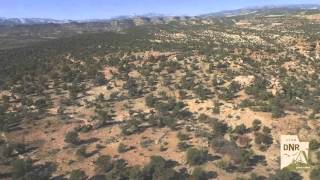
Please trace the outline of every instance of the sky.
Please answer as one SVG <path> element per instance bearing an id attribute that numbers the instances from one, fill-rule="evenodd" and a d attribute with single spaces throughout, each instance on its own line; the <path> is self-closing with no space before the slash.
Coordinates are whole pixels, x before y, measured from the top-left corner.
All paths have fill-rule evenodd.
<path id="1" fill-rule="evenodd" d="M 197 15 L 214 12 L 225 10 L 237 9 L 247 7 L 252 7 L 270 5 L 304 4 L 320 4 L 320 0 L 0 0 L 0 17 L 35 18 L 42 18 L 65 19 L 79 20 L 92 19 L 103 19 L 126 15 L 140 15 L 152 13 L 167 15 Z"/>

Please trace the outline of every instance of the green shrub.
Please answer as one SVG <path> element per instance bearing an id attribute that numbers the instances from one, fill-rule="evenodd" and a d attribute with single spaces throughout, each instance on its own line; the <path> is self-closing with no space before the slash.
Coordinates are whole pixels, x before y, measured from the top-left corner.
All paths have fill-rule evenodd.
<path id="1" fill-rule="evenodd" d="M 257 119 L 255 119 L 252 123 L 252 129 L 255 131 L 259 131 L 261 127 L 261 121 Z"/>
<path id="2" fill-rule="evenodd" d="M 320 148 L 320 144 L 317 140 L 313 139 L 310 141 L 309 148 L 310 146 L 310 150 L 316 150 Z"/>
<path id="3" fill-rule="evenodd" d="M 198 165 L 202 164 L 207 161 L 208 155 L 208 150 L 202 149 L 201 150 L 194 148 L 189 148 L 187 151 L 187 162 L 191 165 Z"/>
<path id="4" fill-rule="evenodd" d="M 226 133 L 228 129 L 228 125 L 222 122 L 217 121 L 219 120 L 214 119 L 210 124 L 213 129 L 213 134 L 216 136 L 222 136 Z"/>
<path id="5" fill-rule="evenodd" d="M 179 173 L 177 172 L 173 169 L 169 167 L 167 161 L 163 158 L 160 156 L 152 156 L 151 159 L 150 163 L 143 168 L 143 173 L 145 177 L 145 179 L 166 179 L 171 180 L 180 179 L 179 177 Z"/>
<path id="6" fill-rule="evenodd" d="M 266 150 L 266 148 L 268 148 L 273 142 L 273 140 L 271 135 L 258 132 L 256 133 L 255 134 L 255 143 L 259 145 L 260 145 L 260 149 L 262 150 Z"/>
<path id="7" fill-rule="evenodd" d="M 320 178 L 320 167 L 317 167 L 313 169 L 312 170 L 310 174 L 310 180 L 319 180 Z"/>
<path id="8" fill-rule="evenodd" d="M 251 160 L 253 155 L 252 151 L 245 150 L 241 150 L 240 153 L 240 166 L 238 167 L 240 172 L 245 172 L 247 169 L 250 163 L 250 159 Z"/>
<path id="9" fill-rule="evenodd" d="M 80 170 L 73 170 L 70 174 L 69 180 L 86 180 L 87 178 L 87 177 L 84 171 Z"/>
<path id="10" fill-rule="evenodd" d="M 86 146 L 82 146 L 79 148 L 78 149 L 76 152 L 76 155 L 80 157 L 87 157 L 88 156 L 87 151 L 87 150 Z"/>
<path id="11" fill-rule="evenodd" d="M 113 167 L 112 161 L 110 156 L 106 155 L 101 155 L 103 156 L 99 156 L 97 160 L 95 162 L 96 168 L 98 172 L 104 172 L 102 173 L 110 171 Z"/>
<path id="12" fill-rule="evenodd" d="M 247 131 L 247 129 L 245 125 L 243 124 L 236 126 L 233 132 L 237 134 L 245 134 Z"/>
<path id="13" fill-rule="evenodd" d="M 190 146 L 189 144 L 183 141 L 179 142 L 177 145 L 178 149 L 182 151 L 186 151 Z"/>
<path id="14" fill-rule="evenodd" d="M 150 95 L 146 97 L 145 102 L 147 106 L 152 108 L 156 106 L 155 105 L 157 102 L 157 97 L 154 96 L 154 95 Z"/>
<path id="15" fill-rule="evenodd" d="M 184 141 L 190 139 L 190 138 L 188 134 L 181 133 L 183 132 L 178 132 L 177 136 L 180 141 Z"/>
<path id="16" fill-rule="evenodd" d="M 119 153 L 123 153 L 128 151 L 129 149 L 130 148 L 126 145 L 122 143 L 119 144 L 117 149 Z"/>
<path id="17" fill-rule="evenodd" d="M 265 126 L 264 126 L 262 131 L 266 134 L 267 134 L 271 133 L 271 129 L 269 127 Z"/>
<path id="18" fill-rule="evenodd" d="M 230 163 L 223 160 L 219 160 L 216 164 L 217 167 L 226 171 L 230 168 L 231 164 Z"/>
<path id="19" fill-rule="evenodd" d="M 272 175 L 267 179 L 272 180 L 302 180 L 302 176 L 296 172 L 289 171 L 289 170 L 284 169 L 282 170 L 277 171 L 274 175 Z"/>
<path id="20" fill-rule="evenodd" d="M 196 167 L 193 171 L 190 179 L 193 180 L 205 180 L 209 179 L 207 174 L 206 171 L 205 171 L 201 168 L 200 167 Z"/>
<path id="21" fill-rule="evenodd" d="M 80 142 L 78 133 L 74 131 L 71 131 L 67 133 L 64 140 L 65 142 L 73 144 L 79 144 L 79 142 Z"/>
<path id="22" fill-rule="evenodd" d="M 24 160 L 25 159 L 18 159 L 16 160 L 15 160 L 11 163 L 12 167 L 12 179 L 17 180 L 34 180 L 32 179 L 39 180 L 45 180 L 50 179 L 54 170 L 54 165 L 50 163 L 35 165 L 37 166 L 33 166 L 32 160 L 28 159 Z"/>
<path id="23" fill-rule="evenodd" d="M 23 179 L 23 178 L 26 174 L 32 170 L 32 161 L 30 159 L 24 160 L 22 159 L 18 159 L 16 160 L 11 163 L 12 169 L 12 178 L 15 179 Z"/>

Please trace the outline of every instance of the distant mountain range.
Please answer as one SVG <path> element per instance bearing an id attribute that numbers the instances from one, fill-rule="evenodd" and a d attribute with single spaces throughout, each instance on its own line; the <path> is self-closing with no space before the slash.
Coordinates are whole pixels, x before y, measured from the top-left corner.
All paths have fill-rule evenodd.
<path id="1" fill-rule="evenodd" d="M 0 25 L 3 26 L 27 25 L 55 24 L 79 23 L 91 23 L 89 22 L 98 23 L 108 23 L 113 21 L 122 20 L 133 20 L 137 19 L 151 21 L 165 21 L 174 19 L 176 20 L 183 19 L 181 20 L 187 19 L 192 17 L 184 16 L 167 16 L 159 14 L 145 14 L 147 15 L 133 16 L 121 16 L 109 19 L 102 19 L 80 20 L 58 20 L 54 19 L 36 18 L 8 18 L 0 17 Z M 302 4 L 304 5 L 295 5 L 273 6 L 255 7 L 224 11 L 206 14 L 200 15 L 195 17 L 222 17 L 231 16 L 244 15 L 251 14 L 263 11 L 278 10 L 284 11 L 301 10 L 305 10 L 320 9 L 320 5 L 314 4 L 306 4 L 308 5 Z"/>
<path id="2" fill-rule="evenodd" d="M 41 24 L 62 24 L 69 23 L 72 21 L 68 20 L 57 20 L 53 19 L 37 18 L 6 18 L 0 17 L 0 25 L 25 25 L 30 24 L 28 25 Z"/>
<path id="3" fill-rule="evenodd" d="M 99 19 L 83 20 L 79 21 L 75 20 L 60 20 L 36 18 L 0 18 L 0 49 L 9 48 L 22 47 L 28 44 L 46 41 L 54 39 L 64 38 L 87 33 L 97 33 L 109 31 L 120 31 L 144 25 L 163 25 L 172 23 L 176 25 L 201 24 L 212 24 L 231 25 L 241 19 L 255 19 L 255 17 L 261 17 L 273 15 L 297 15 L 302 13 L 315 14 L 320 14 L 320 5 L 294 5 L 292 6 L 278 6 L 256 7 L 233 10 L 207 14 L 196 16 L 167 16 L 159 14 L 149 14 L 137 16 L 121 16 L 109 19 Z"/>
<path id="4" fill-rule="evenodd" d="M 255 7 L 245 8 L 233 10 L 222 11 L 214 13 L 205 14 L 200 16 L 201 17 L 207 17 L 211 16 L 220 17 L 233 16 L 246 15 L 255 13 L 266 12 L 270 13 L 270 11 L 274 11 L 283 12 L 299 10 L 320 10 L 320 4 L 303 4 L 299 5 L 291 5 L 273 6 L 269 6 Z"/>

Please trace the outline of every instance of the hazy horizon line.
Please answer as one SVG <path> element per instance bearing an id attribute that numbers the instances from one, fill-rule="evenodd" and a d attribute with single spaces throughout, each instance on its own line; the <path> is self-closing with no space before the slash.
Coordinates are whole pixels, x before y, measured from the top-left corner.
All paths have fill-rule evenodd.
<path id="1" fill-rule="evenodd" d="M 152 12 L 140 14 L 134 14 L 120 15 L 109 17 L 94 18 L 80 19 L 71 19 L 73 18 L 68 19 L 66 18 L 62 19 L 58 18 L 42 17 L 8 17 L 0 16 L 0 18 L 7 19 L 44 19 L 62 21 L 87 21 L 98 20 L 96 21 L 110 20 L 124 18 L 145 17 L 151 16 L 158 17 L 184 17 L 182 16 L 189 17 L 194 17 L 215 13 L 221 13 L 231 11 L 241 10 L 245 9 L 249 9 L 253 10 L 253 9 L 274 8 L 278 8 L 292 6 L 319 6 L 320 8 L 320 1 L 318 4 L 314 3 L 308 4 L 302 4 L 304 3 L 298 4 L 287 4 L 275 5 L 275 4 L 256 6 L 245 6 L 241 8 L 233 8 L 222 10 L 214 10 L 210 12 L 204 12 L 200 14 L 194 15 L 182 14 L 162 13 Z"/>

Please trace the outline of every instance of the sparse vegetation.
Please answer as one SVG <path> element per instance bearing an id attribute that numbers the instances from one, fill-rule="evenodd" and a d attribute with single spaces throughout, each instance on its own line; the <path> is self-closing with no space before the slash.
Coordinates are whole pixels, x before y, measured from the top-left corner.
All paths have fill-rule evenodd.
<path id="1" fill-rule="evenodd" d="M 0 166 L 2 171 L 0 177 L 12 175 L 12 179 L 133 179 L 137 180 L 154 179 L 187 179 L 202 180 L 215 178 L 224 179 L 254 179 L 289 180 L 302 179 L 299 173 L 283 170 L 275 171 L 274 160 L 278 158 L 279 134 L 302 134 L 310 144 L 311 153 L 319 156 L 319 138 L 320 130 L 317 123 L 320 117 L 320 62 L 319 21 L 314 19 L 320 12 L 316 9 L 273 9 L 239 16 L 219 17 L 192 17 L 148 18 L 140 17 L 97 23 L 77 23 L 62 25 L 24 26 L 0 27 L 0 32 L 7 32 L 12 40 L 16 38 L 25 43 L 23 47 L 7 44 L 7 34 L 1 34 L 0 45 Z M 318 160 L 309 175 L 312 180 L 319 179 Z M 60 39 L 43 40 L 52 36 Z M 104 32 L 108 28 L 116 31 Z"/>

